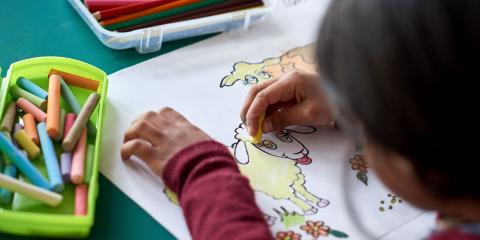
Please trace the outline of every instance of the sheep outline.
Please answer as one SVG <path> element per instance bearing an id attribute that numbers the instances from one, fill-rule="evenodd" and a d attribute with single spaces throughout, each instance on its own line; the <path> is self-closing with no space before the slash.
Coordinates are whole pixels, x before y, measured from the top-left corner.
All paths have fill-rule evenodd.
<path id="1" fill-rule="evenodd" d="M 306 183 L 305 176 L 298 164 L 309 165 L 311 162 L 309 155 L 309 150 L 296 138 L 291 134 L 310 134 L 316 132 L 316 128 L 309 126 L 292 126 L 284 129 L 273 134 L 264 134 L 261 144 L 254 144 L 249 141 L 249 135 L 246 130 L 244 122 L 235 129 L 235 138 L 238 141 L 232 144 L 233 152 L 241 173 L 249 179 L 251 187 L 256 191 L 261 192 L 277 200 L 287 200 L 301 209 L 304 215 L 312 215 L 318 212 L 318 208 L 322 208 L 329 205 L 329 201 L 318 197 L 306 189 L 305 184 Z M 276 218 L 266 215 L 265 218 L 271 224 Z M 296 149 L 287 152 L 286 149 Z"/>

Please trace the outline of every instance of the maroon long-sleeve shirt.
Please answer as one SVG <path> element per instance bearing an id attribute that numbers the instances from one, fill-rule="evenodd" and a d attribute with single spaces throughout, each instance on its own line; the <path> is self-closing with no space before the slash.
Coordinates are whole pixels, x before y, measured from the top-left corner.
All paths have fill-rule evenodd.
<path id="1" fill-rule="evenodd" d="M 204 141 L 187 147 L 175 155 L 167 164 L 163 173 L 163 178 L 167 186 L 177 194 L 181 206 L 193 239 L 198 240 L 206 239 L 210 240 L 223 239 L 235 240 L 240 239 L 273 239 L 261 212 L 255 202 L 253 191 L 249 185 L 248 179 L 241 175 L 233 157 L 226 147 L 216 141 Z M 430 240 L 480 240 L 480 225 L 473 224 L 461 226 L 446 231 L 436 232 L 431 236 Z"/>

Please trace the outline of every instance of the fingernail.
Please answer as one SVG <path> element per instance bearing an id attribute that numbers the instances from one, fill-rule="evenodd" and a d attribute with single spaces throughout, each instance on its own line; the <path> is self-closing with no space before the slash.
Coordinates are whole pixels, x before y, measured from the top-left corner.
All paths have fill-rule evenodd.
<path id="1" fill-rule="evenodd" d="M 250 136 L 256 135 L 254 134 L 256 133 L 252 133 L 252 131 L 251 127 L 247 125 L 247 130 Z"/>
<path id="2" fill-rule="evenodd" d="M 269 132 L 273 131 L 273 125 L 271 121 L 266 121 L 265 123 L 264 121 L 263 128 L 263 132 Z"/>

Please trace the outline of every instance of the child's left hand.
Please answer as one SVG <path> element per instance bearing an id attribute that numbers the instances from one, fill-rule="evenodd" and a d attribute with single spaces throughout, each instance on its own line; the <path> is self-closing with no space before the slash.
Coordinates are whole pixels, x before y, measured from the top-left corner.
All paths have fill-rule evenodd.
<path id="1" fill-rule="evenodd" d="M 124 138 L 124 143 L 121 148 L 121 155 L 123 160 L 128 160 L 133 154 L 142 160 L 160 177 L 166 164 L 177 152 L 190 145 L 201 141 L 212 140 L 207 134 L 197 127 L 192 124 L 184 117 L 173 109 L 167 107 L 157 112 L 150 111 L 142 115 L 133 122 L 131 126 L 126 132 Z"/>

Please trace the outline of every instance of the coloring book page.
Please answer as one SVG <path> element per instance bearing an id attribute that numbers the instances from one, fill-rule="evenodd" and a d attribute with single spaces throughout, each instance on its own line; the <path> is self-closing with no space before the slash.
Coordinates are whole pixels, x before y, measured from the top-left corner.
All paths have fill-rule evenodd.
<path id="1" fill-rule="evenodd" d="M 312 0 L 308 1 L 284 0 L 266 21 L 245 32 L 226 33 L 161 56 L 122 70 L 110 75 L 108 104 L 106 118 L 102 160 L 100 164 L 101 172 L 121 190 L 179 239 L 189 239 L 190 235 L 175 195 L 167 189 L 159 178 L 140 165 L 126 163 L 121 160 L 120 151 L 124 133 L 134 119 L 146 111 L 156 111 L 165 106 L 174 108 L 212 137 L 231 149 L 242 174 L 248 177 L 255 192 L 256 200 L 261 209 L 274 237 L 280 239 L 403 239 L 419 239 L 427 235 L 433 225 L 433 215 L 414 208 L 387 190 L 374 175 L 362 153 L 340 133 L 327 127 L 311 126 L 292 126 L 278 132 L 264 135 L 261 144 L 250 143 L 244 124 L 240 121 L 239 112 L 250 86 L 292 71 L 317 72 L 313 54 L 318 25 L 329 1 Z"/>

